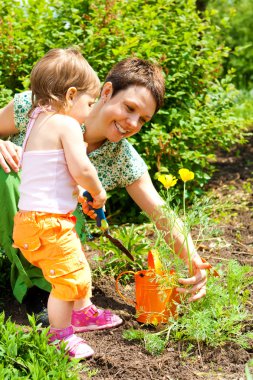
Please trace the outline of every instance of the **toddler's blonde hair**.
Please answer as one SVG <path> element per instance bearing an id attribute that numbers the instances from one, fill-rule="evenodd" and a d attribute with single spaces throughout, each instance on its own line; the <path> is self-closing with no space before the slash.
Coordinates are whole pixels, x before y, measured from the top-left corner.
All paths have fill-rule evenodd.
<path id="1" fill-rule="evenodd" d="M 32 97 L 32 108 L 29 113 L 31 114 L 32 110 L 38 106 L 50 106 L 57 111 L 61 109 L 67 108 L 66 97 L 67 90 L 71 87 L 75 87 L 79 93 L 86 93 L 96 98 L 99 96 L 100 88 L 100 82 L 96 73 L 95 72 L 77 48 L 71 47 L 67 48 L 56 48 L 49 51 L 38 61 L 32 70 L 30 79 L 31 83 Z"/>

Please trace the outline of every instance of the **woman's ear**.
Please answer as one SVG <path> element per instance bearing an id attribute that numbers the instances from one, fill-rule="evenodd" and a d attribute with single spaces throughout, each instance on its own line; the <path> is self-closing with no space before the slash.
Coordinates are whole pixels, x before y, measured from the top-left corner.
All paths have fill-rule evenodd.
<path id="1" fill-rule="evenodd" d="M 103 87 L 101 92 L 101 96 L 100 97 L 103 103 L 104 103 L 109 100 L 112 96 L 113 92 L 113 87 L 111 82 L 106 82 Z"/>

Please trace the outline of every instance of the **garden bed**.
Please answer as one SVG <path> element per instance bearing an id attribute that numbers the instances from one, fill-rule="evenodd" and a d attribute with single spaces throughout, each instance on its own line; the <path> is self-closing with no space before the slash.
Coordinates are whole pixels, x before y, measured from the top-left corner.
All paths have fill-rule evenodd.
<path id="1" fill-rule="evenodd" d="M 244 380 L 245 365 L 253 356 L 253 349 L 244 349 L 235 343 L 229 343 L 215 348 L 211 348 L 204 345 L 193 345 L 189 351 L 189 343 L 169 343 L 164 352 L 158 356 L 151 356 L 139 342 L 125 340 L 122 336 L 123 331 L 131 327 L 140 327 L 134 317 L 134 308 L 125 304 L 115 291 L 115 279 L 102 277 L 94 283 L 93 302 L 99 307 L 112 309 L 124 319 L 124 324 L 117 329 L 82 334 L 95 351 L 94 357 L 87 362 L 95 380 L 110 379 L 122 379 L 126 380 L 141 379 L 196 380 L 200 379 L 211 380 Z M 200 247 L 202 256 L 215 266 L 219 262 L 226 262 L 231 259 L 237 260 L 240 264 L 253 265 L 253 253 L 252 192 L 252 166 L 253 149 L 252 140 L 244 147 L 237 147 L 228 153 L 220 152 L 216 165 L 217 171 L 208 186 L 221 202 L 231 201 L 234 206 L 227 211 L 225 207 L 222 211 L 216 212 L 222 239 L 216 245 L 212 241 L 203 243 Z M 19 304 L 9 296 L 6 299 L 4 307 L 7 316 L 11 316 L 13 321 L 21 325 L 28 325 L 24 306 Z M 87 373 L 80 373 L 81 380 L 88 378 Z M 253 331 L 252 324 L 247 327 Z"/>

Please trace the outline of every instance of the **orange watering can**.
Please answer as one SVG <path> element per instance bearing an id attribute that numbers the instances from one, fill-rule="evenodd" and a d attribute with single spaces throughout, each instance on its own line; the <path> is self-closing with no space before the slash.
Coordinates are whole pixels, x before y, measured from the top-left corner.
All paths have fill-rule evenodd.
<path id="1" fill-rule="evenodd" d="M 136 307 L 137 321 L 147 324 L 153 324 L 166 323 L 170 316 L 176 315 L 177 305 L 180 301 L 179 295 L 172 285 L 166 285 L 166 281 L 168 284 L 168 273 L 163 272 L 162 269 L 161 264 L 156 254 L 154 255 L 149 251 L 148 258 L 148 270 L 141 270 L 137 272 L 130 271 L 126 271 L 119 274 L 116 280 L 116 289 L 119 295 L 128 303 Z M 134 275 L 135 281 L 135 301 L 126 298 L 119 290 L 119 281 L 122 276 L 129 273 Z M 170 274 L 172 278 L 175 272 L 171 270 Z"/>

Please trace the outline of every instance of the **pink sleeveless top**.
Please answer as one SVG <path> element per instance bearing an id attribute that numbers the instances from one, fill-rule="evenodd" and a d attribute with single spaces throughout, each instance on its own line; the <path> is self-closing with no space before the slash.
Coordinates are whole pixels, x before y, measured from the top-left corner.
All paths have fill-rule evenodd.
<path id="1" fill-rule="evenodd" d="M 38 107 L 34 111 L 29 121 L 25 139 L 23 145 L 23 151 L 20 163 L 22 167 L 20 190 L 20 199 L 18 204 L 19 210 L 30 211 L 36 211 L 63 214 L 74 211 L 77 205 L 78 191 L 76 183 L 69 172 L 63 150 L 31 151 L 25 152 L 26 144 L 35 121 L 42 109 Z"/>

